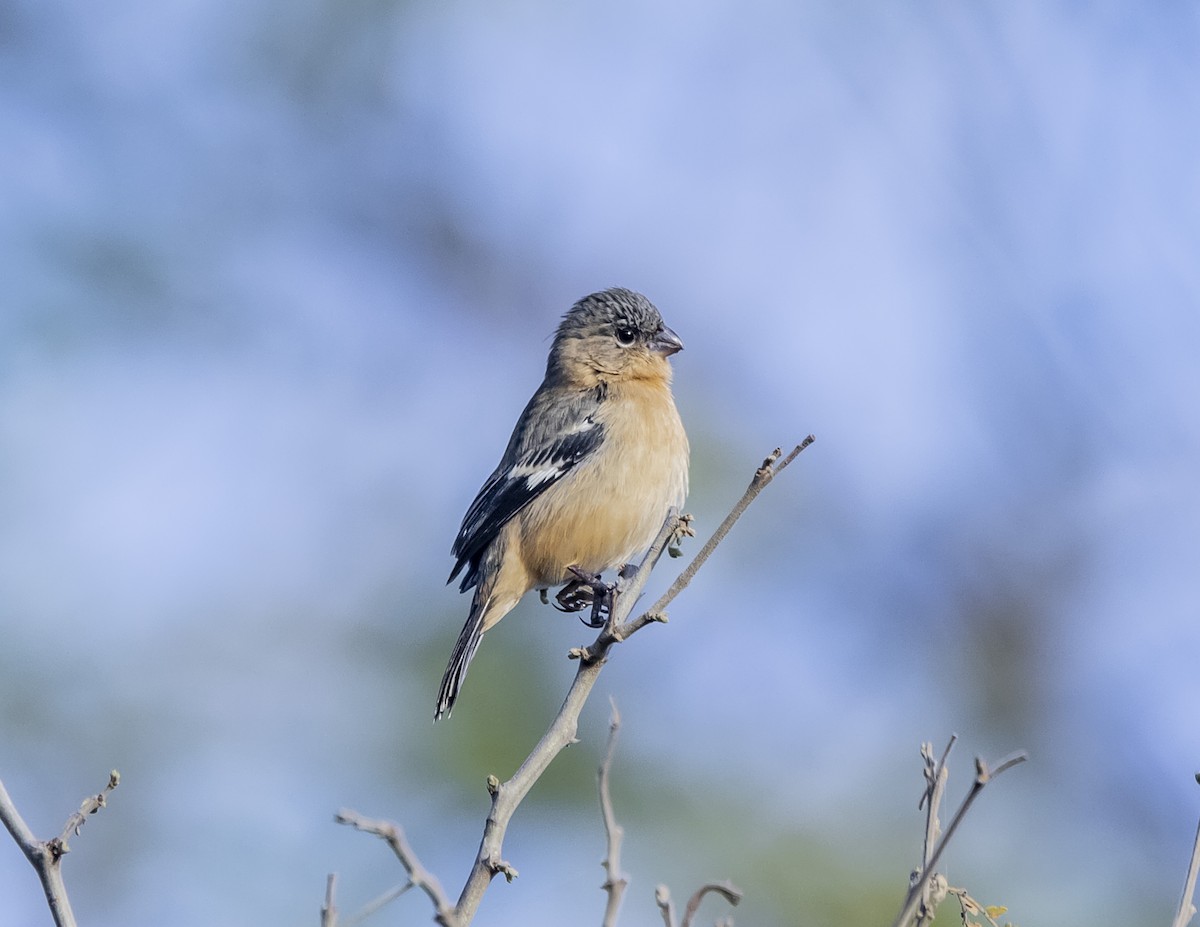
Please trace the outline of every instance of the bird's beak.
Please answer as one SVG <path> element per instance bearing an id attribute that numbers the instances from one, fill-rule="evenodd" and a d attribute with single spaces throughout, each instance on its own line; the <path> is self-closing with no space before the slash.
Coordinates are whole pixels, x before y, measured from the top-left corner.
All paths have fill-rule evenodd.
<path id="1" fill-rule="evenodd" d="M 650 343 L 651 349 L 665 357 L 682 350 L 684 346 L 681 340 L 675 332 L 668 327 L 664 325 Z"/>

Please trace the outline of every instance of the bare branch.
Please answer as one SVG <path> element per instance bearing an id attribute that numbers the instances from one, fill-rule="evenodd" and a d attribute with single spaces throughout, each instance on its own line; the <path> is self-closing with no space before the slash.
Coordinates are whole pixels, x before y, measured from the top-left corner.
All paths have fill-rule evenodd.
<path id="1" fill-rule="evenodd" d="M 576 740 L 579 716 L 602 669 L 609 649 L 628 635 L 621 632 L 625 621 L 668 541 L 674 535 L 679 519 L 672 509 L 639 567 L 621 590 L 602 630 L 591 646 L 571 653 L 580 659 L 580 664 L 563 704 L 544 735 L 512 777 L 503 783 L 491 776 L 488 786 L 492 801 L 475 863 L 459 898 L 456 911 L 462 927 L 470 923 L 491 880 L 496 874 L 503 873 L 510 882 L 516 875 L 516 870 L 501 858 L 501 850 L 508 823 L 526 794 L 561 750 Z"/>
<path id="2" fill-rule="evenodd" d="M 338 927 L 338 917 L 334 899 L 335 898 L 337 873 L 328 873 L 324 903 L 321 909 L 321 927 Z"/>
<path id="3" fill-rule="evenodd" d="M 435 920 L 444 927 L 460 927 L 460 922 L 438 879 L 424 867 L 409 844 L 401 828 L 393 822 L 366 818 L 351 810 L 343 809 L 335 817 L 337 823 L 346 824 L 360 831 L 376 835 L 387 842 L 409 875 L 411 884 L 422 889 L 433 903 L 435 910 Z M 407 890 L 407 886 L 396 892 L 397 896 Z"/>
<path id="4" fill-rule="evenodd" d="M 37 854 L 44 851 L 44 847 L 33 834 L 19 813 L 1 780 L 0 783 L 0 819 L 9 831 L 14 840 L 28 859 L 36 865 L 34 859 Z"/>
<path id="5" fill-rule="evenodd" d="M 811 433 L 785 457 L 780 461 L 781 449 L 777 448 L 764 460 L 762 465 L 756 472 L 744 494 L 690 563 L 680 574 L 668 589 L 649 610 L 632 623 L 631 633 L 648 623 L 662 619 L 658 617 L 672 600 L 689 585 L 696 574 L 759 493 L 805 449 L 814 442 L 815 438 Z"/>
<path id="6" fill-rule="evenodd" d="M 387 891 L 366 904 L 354 915 L 344 921 L 340 920 L 335 901 L 336 882 L 337 878 L 336 873 L 329 873 L 327 881 L 324 903 L 321 909 L 321 927 L 357 927 L 382 908 L 416 886 L 411 880 Z"/>
<path id="7" fill-rule="evenodd" d="M 610 792 L 609 781 L 621 719 L 615 700 L 610 699 L 611 713 L 609 734 L 605 754 L 598 772 L 598 788 L 606 835 L 607 849 L 606 856 L 602 863 L 606 873 L 606 878 L 602 887 L 608 895 L 602 927 L 615 927 L 623 896 L 628 883 L 628 877 L 621 872 L 620 857 L 624 831 L 616 819 Z"/>
<path id="8" fill-rule="evenodd" d="M 385 892 L 366 904 L 363 908 L 352 917 L 345 921 L 343 927 L 355 927 L 365 921 L 375 913 L 416 886 L 414 882 L 410 881 Z"/>
<path id="9" fill-rule="evenodd" d="M 736 906 L 743 897 L 743 892 L 731 883 L 726 881 L 719 883 L 708 883 L 701 887 L 691 896 L 686 907 L 681 927 L 691 927 L 693 919 L 704 897 L 709 893 L 719 893 L 732 906 Z"/>
<path id="10" fill-rule="evenodd" d="M 50 842 L 51 850 L 60 856 L 69 852 L 68 840 L 70 836 L 79 834 L 88 817 L 106 806 L 106 795 L 119 785 L 120 775 L 118 771 L 112 769 L 109 781 L 103 791 L 87 798 L 81 804 L 79 810 L 69 817 L 60 835 Z"/>
<path id="11" fill-rule="evenodd" d="M 451 909 L 434 878 L 423 870 L 407 845 L 391 840 L 393 830 L 404 841 L 397 826 L 388 822 L 363 822 L 352 812 L 340 812 L 338 820 L 387 838 L 414 881 L 435 903 L 438 921 L 447 927 L 466 927 L 470 924 L 492 879 L 500 873 L 512 882 L 518 871 L 500 855 L 506 830 L 518 806 L 557 755 L 577 738 L 579 716 L 598 678 L 611 648 L 649 623 L 667 620 L 661 609 L 685 587 L 756 495 L 813 440 L 811 434 L 780 462 L 781 451 L 777 448 L 756 472 L 746 493 L 665 596 L 649 612 L 630 622 L 629 617 L 650 575 L 666 549 L 691 533 L 690 516 L 682 516 L 673 508 L 669 511 L 658 534 L 635 571 L 623 570 L 618 580 L 617 594 L 598 637 L 590 646 L 573 649 L 568 655 L 580 663 L 561 707 L 543 736 L 510 779 L 502 783 L 497 776 L 488 776 L 487 787 L 492 799 L 476 859 L 455 906 Z M 610 847 L 608 864 L 612 867 L 606 884 L 613 919 L 621 897 L 617 886 L 622 880 L 612 852 L 612 837 L 620 828 L 609 830 Z"/>
<path id="12" fill-rule="evenodd" d="M 1184 888 L 1175 917 L 1172 923 L 1172 927 L 1185 927 L 1196 913 L 1196 909 L 1193 902 L 1200 868 L 1200 826 L 1199 824 Z M 1200 785 L 1200 773 L 1196 773 L 1196 781 Z"/>
<path id="13" fill-rule="evenodd" d="M 607 855 L 603 863 L 607 877 L 602 887 L 609 894 L 602 927 L 615 927 L 622 898 L 628 883 L 627 877 L 620 871 L 620 853 L 624 832 L 616 820 L 609 789 L 609 780 L 621 719 L 615 701 L 610 698 L 611 708 L 610 730 L 604 758 L 599 768 L 599 792 L 607 839 Z M 719 893 L 732 905 L 736 906 L 742 897 L 742 891 L 729 882 L 705 884 L 692 895 L 686 906 L 681 927 L 690 927 L 703 898 L 710 893 Z M 656 902 L 668 927 L 674 927 L 674 912 L 669 889 L 661 883 L 656 890 Z"/>
<path id="14" fill-rule="evenodd" d="M 918 810 L 924 808 L 927 802 L 933 798 L 932 792 L 933 776 L 939 770 L 943 770 L 943 777 L 949 773 L 945 771 L 948 757 L 957 741 L 957 733 L 952 733 L 939 761 L 935 764 L 932 759 L 932 743 L 926 742 L 922 744 L 921 753 L 926 765 L 925 774 L 927 785 L 918 804 Z"/>
<path id="15" fill-rule="evenodd" d="M 993 914 L 997 912 L 1001 914 L 1008 910 L 1004 907 L 985 907 L 969 895 L 966 890 L 958 888 L 948 888 L 947 894 L 954 896 L 960 905 L 961 920 L 964 925 L 971 924 L 970 917 L 985 919 L 993 927 L 1001 927 Z"/>
<path id="16" fill-rule="evenodd" d="M 976 758 L 976 775 L 970 791 L 952 818 L 950 823 L 927 862 L 921 875 L 911 886 L 900 912 L 894 921 L 892 927 L 902 927 L 910 922 L 916 913 L 927 885 L 932 879 L 943 852 L 975 800 L 987 784 L 1003 772 L 1027 759 L 1027 755 L 1021 751 L 1001 761 L 992 771 L 981 758 Z"/>
<path id="17" fill-rule="evenodd" d="M 576 739 L 579 716 L 612 646 L 623 641 L 648 623 L 666 620 L 661 611 L 688 583 L 750 503 L 772 479 L 814 440 L 810 435 L 781 462 L 778 448 L 758 469 L 745 494 L 689 566 L 651 610 L 634 621 L 627 620 L 652 571 L 670 542 L 691 529 L 686 516 L 681 518 L 673 508 L 634 574 L 626 575 L 603 629 L 590 646 L 573 650 L 570 655 L 581 663 L 561 708 L 545 734 L 510 780 L 502 783 L 494 779 L 488 780 L 492 803 L 476 860 L 455 908 L 461 927 L 471 923 L 486 890 L 495 874 L 502 873 L 511 881 L 517 871 L 499 856 L 507 826 L 521 801 L 559 752 Z"/>
<path id="18" fill-rule="evenodd" d="M 1009 769 L 1028 760 L 1028 754 L 1023 751 L 1018 751 L 1001 760 L 996 767 L 989 772 L 982 760 L 977 759 L 977 777 L 984 776 L 984 784 Z"/>
<path id="19" fill-rule="evenodd" d="M 655 896 L 656 903 L 659 908 L 664 921 L 665 927 L 675 927 L 674 911 L 670 891 L 666 885 L 661 884 L 656 887 Z"/>
<path id="20" fill-rule="evenodd" d="M 76 923 L 61 872 L 61 861 L 69 849 L 68 838 L 79 833 L 88 816 L 106 805 L 106 795 L 117 787 L 121 778 L 116 770 L 110 773 L 109 781 L 103 791 L 84 800 L 79 810 L 69 817 L 60 835 L 47 841 L 38 841 L 19 813 L 4 785 L 0 781 L 0 819 L 37 873 L 42 885 L 56 927 L 75 927 Z"/>
<path id="21" fill-rule="evenodd" d="M 952 734 L 939 760 L 934 759 L 932 742 L 922 743 L 921 755 L 925 765 L 926 788 L 917 808 L 925 807 L 927 815 L 921 866 L 913 872 L 910 878 L 910 886 L 917 883 L 924 872 L 928 871 L 940 831 L 940 806 L 948 776 L 947 759 L 957 739 L 957 734 Z M 933 920 L 938 905 L 944 895 L 945 883 L 934 876 L 926 881 L 918 908 L 916 926 L 920 927 Z"/>

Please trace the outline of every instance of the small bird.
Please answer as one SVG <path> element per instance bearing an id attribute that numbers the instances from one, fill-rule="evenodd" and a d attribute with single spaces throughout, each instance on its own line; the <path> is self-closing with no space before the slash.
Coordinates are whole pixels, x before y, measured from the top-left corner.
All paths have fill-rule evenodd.
<path id="1" fill-rule="evenodd" d="M 475 588 L 468 618 L 455 645 L 438 693 L 434 720 L 450 714 L 470 663 L 484 633 L 501 620 L 528 591 L 569 584 L 558 597 L 565 610 L 582 609 L 578 596 L 568 594 L 605 571 L 626 564 L 653 541 L 671 506 L 682 507 L 688 488 L 689 445 L 670 390 L 672 370 L 668 357 L 684 347 L 648 298 L 626 288 L 612 288 L 582 298 L 563 316 L 550 349 L 544 380 L 522 412 L 500 462 L 467 511 L 451 552 L 456 559 L 448 583 L 466 569 L 459 591 Z"/>

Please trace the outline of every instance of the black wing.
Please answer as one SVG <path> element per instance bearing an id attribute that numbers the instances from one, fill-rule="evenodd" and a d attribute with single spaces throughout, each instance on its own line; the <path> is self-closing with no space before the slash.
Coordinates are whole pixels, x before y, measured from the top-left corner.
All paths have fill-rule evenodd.
<path id="1" fill-rule="evenodd" d="M 505 525 L 530 502 L 561 479 L 599 446 L 603 439 L 604 426 L 595 420 L 595 414 L 603 394 L 592 390 L 582 394 L 555 395 L 539 391 L 531 400 L 518 423 L 501 463 L 485 483 L 467 512 L 452 549 L 457 561 L 448 581 L 453 581 L 464 567 L 469 565 L 460 587 L 463 592 L 477 583 L 480 557 Z"/>

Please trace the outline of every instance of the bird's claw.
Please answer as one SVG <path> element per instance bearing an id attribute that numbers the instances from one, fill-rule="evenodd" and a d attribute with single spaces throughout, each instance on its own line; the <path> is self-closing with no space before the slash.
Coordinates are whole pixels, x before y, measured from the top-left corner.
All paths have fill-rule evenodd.
<path id="1" fill-rule="evenodd" d="M 604 626 L 616 595 L 616 584 L 605 584 L 600 575 L 586 572 L 573 566 L 568 568 L 575 578 L 566 584 L 555 597 L 556 607 L 565 612 L 579 612 L 591 606 L 591 611 L 588 617 L 580 616 L 581 623 L 590 628 L 598 629 Z"/>
<path id="2" fill-rule="evenodd" d="M 554 604 L 559 611 L 571 613 L 578 612 L 592 605 L 594 597 L 592 585 L 584 583 L 579 580 L 571 580 L 555 595 Z"/>

